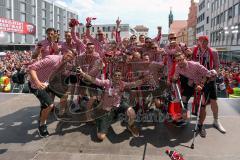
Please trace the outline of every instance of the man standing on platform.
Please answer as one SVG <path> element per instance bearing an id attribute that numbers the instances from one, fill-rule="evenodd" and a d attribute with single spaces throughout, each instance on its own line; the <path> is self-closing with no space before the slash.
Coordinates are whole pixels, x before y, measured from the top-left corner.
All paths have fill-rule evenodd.
<path id="1" fill-rule="evenodd" d="M 199 45 L 194 48 L 193 51 L 193 60 L 198 62 L 202 65 L 206 67 L 208 70 L 212 70 L 213 69 L 217 71 L 218 74 L 219 72 L 219 59 L 218 52 L 208 46 L 209 41 L 207 36 L 200 36 L 198 40 L 199 41 Z M 211 107 L 213 113 L 214 119 L 213 126 L 223 133 L 226 133 L 226 131 L 218 119 L 218 107 L 217 100 L 216 81 L 214 80 L 208 83 L 208 87 L 210 91 L 209 96 Z"/>

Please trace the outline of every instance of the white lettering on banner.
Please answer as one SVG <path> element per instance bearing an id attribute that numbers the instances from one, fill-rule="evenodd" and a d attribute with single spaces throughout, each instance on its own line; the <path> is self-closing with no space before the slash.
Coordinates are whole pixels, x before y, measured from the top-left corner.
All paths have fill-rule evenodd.
<path id="1" fill-rule="evenodd" d="M 29 30 L 27 26 L 29 24 L 25 22 L 19 22 L 17 21 L 4 18 L 0 18 L 0 31 L 9 32 L 15 32 L 21 34 L 35 34 L 34 30 Z M 31 25 L 35 27 L 35 26 L 31 24 Z"/>

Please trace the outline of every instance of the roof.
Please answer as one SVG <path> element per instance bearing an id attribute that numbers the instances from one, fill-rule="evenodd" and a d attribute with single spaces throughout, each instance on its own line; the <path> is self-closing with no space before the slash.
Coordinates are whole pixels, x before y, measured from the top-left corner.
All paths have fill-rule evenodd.
<path id="1" fill-rule="evenodd" d="M 133 28 L 138 32 L 148 32 L 149 28 L 146 27 L 142 25 L 138 25 Z"/>
<path id="2" fill-rule="evenodd" d="M 187 20 L 174 20 L 170 27 L 170 34 L 171 32 L 178 33 L 179 31 L 180 30 L 185 27 L 187 26 Z"/>

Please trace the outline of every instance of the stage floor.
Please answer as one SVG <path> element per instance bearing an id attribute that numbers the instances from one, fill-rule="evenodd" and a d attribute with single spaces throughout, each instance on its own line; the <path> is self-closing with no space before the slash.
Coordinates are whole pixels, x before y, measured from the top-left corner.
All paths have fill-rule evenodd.
<path id="1" fill-rule="evenodd" d="M 191 145 L 193 134 L 192 130 L 194 127 L 195 120 L 188 126 L 184 128 L 176 128 L 162 123 L 154 124 L 147 123 L 142 126 L 140 137 L 134 138 L 131 135 L 119 122 L 113 124 L 106 140 L 102 142 L 98 142 L 96 138 L 96 131 L 93 124 L 67 123 L 62 123 L 55 121 L 52 115 L 48 126 L 51 136 L 47 138 L 39 138 L 36 129 L 39 110 L 39 102 L 33 95 L 23 94 L 16 94 L 12 95 L 0 94 L 0 160 L 7 160 L 73 160 L 80 159 L 93 160 L 97 159 L 104 160 L 120 160 L 124 159 L 129 160 L 164 160 L 171 159 L 164 153 L 167 148 L 175 149 L 183 154 L 186 160 L 239 160 L 240 158 L 240 99 L 219 99 L 220 113 L 220 120 L 227 131 L 226 135 L 221 133 L 211 126 L 213 119 L 211 110 L 208 109 L 208 115 L 206 119 L 206 125 L 207 137 L 203 138 L 197 136 L 194 150 L 187 147 Z"/>

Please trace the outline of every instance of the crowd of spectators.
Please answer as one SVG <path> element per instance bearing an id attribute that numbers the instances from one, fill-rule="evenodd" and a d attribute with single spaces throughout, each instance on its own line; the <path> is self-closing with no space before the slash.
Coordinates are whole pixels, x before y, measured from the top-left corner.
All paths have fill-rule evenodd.
<path id="1" fill-rule="evenodd" d="M 5 54 L 0 56 L 0 82 L 1 84 L 0 91 L 5 92 L 11 92 L 14 84 L 23 84 L 25 83 L 26 75 L 26 71 L 25 69 L 27 64 L 31 63 L 31 58 L 32 52 L 30 51 L 4 51 Z M 6 88 L 7 84 L 9 87 Z"/>
<path id="2" fill-rule="evenodd" d="M 221 94 L 220 93 L 220 97 L 229 97 L 230 94 L 233 94 L 233 89 L 238 87 L 239 89 L 240 87 L 240 63 L 235 62 L 231 62 L 233 63 L 223 64 L 222 63 L 221 67 L 219 75 L 217 81 L 218 86 L 218 90 Z"/>
<path id="3" fill-rule="evenodd" d="M 26 76 L 26 72 L 25 67 L 26 69 L 27 64 L 31 63 L 32 59 L 31 60 L 32 51 L 5 51 L 5 55 L 0 57 L 0 78 L 4 77 L 2 76 L 7 76 L 10 80 L 11 86 L 11 90 L 8 92 L 12 92 L 13 84 L 16 83 L 21 84 L 25 83 Z M 233 94 L 233 88 L 239 87 L 240 89 L 240 63 L 232 62 L 233 63 L 221 64 L 221 67 L 219 75 L 219 76 L 217 80 L 217 86 L 220 98 L 221 97 L 229 97 L 229 94 Z M 1 91 L 3 91 L 3 89 L 0 90 Z"/>

